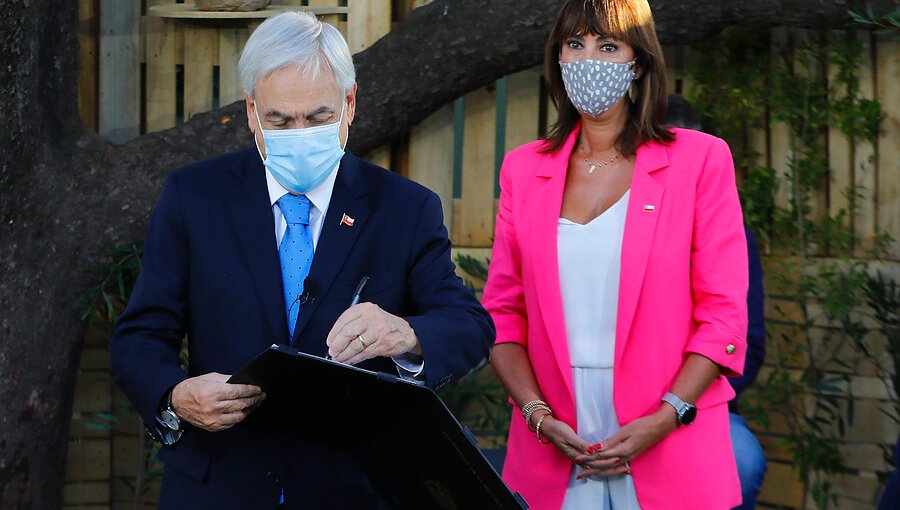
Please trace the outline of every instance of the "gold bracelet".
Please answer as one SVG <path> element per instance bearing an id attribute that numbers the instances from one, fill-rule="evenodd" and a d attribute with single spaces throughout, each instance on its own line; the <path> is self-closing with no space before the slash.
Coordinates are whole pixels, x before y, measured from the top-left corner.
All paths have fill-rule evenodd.
<path id="1" fill-rule="evenodd" d="M 531 423 L 531 417 L 536 411 L 545 410 L 552 414 L 552 411 L 547 403 L 541 400 L 534 400 L 523 405 L 521 409 L 527 426 L 529 430 L 533 431 L 535 430 Z"/>
<path id="2" fill-rule="evenodd" d="M 550 413 L 548 413 L 540 417 L 537 423 L 535 428 L 536 434 L 538 441 L 542 444 L 548 444 L 551 442 L 548 440 L 546 441 L 542 439 L 542 437 L 540 429 L 543 421 Z"/>

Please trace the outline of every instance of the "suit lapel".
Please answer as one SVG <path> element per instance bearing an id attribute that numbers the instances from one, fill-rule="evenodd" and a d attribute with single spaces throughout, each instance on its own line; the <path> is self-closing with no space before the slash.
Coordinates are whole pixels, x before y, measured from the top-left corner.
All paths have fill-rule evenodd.
<path id="1" fill-rule="evenodd" d="M 229 200 L 227 206 L 234 234 L 238 241 L 244 258 L 244 262 L 250 274 L 266 318 L 273 343 L 287 343 L 289 337 L 287 329 L 282 286 L 280 265 L 275 238 L 273 215 L 265 179 L 264 167 L 260 161 L 256 160 L 246 170 L 234 196 Z"/>
<path id="2" fill-rule="evenodd" d="M 313 314 L 321 303 L 322 296 L 326 295 L 353 246 L 360 232 L 365 228 L 365 224 L 370 212 L 370 201 L 366 196 L 369 188 L 363 179 L 357 159 L 348 153 L 342 160 L 323 225 L 307 280 L 307 288 L 316 299 L 301 306 L 292 344 L 298 345 L 306 352 L 318 353 L 324 349 L 324 338 L 309 339 L 322 345 L 300 345 L 297 342 Z M 344 213 L 353 219 L 352 227 L 342 222 Z"/>
<path id="3" fill-rule="evenodd" d="M 615 363 L 619 363 L 629 336 L 648 263 L 659 216 L 665 206 L 662 202 L 664 193 L 664 187 L 651 174 L 668 166 L 667 149 L 663 146 L 651 141 L 638 149 L 632 177 L 631 189 L 622 243 L 619 293 L 616 328 Z"/>
<path id="4" fill-rule="evenodd" d="M 545 155 L 541 165 L 536 171 L 534 186 L 528 195 L 536 198 L 531 211 L 533 228 L 531 244 L 534 248 L 534 262 L 535 286 L 542 315 L 552 349 L 562 376 L 569 391 L 570 398 L 574 399 L 570 360 L 560 286 L 557 237 L 558 237 L 558 224 L 565 186 L 568 161 L 580 131 L 579 124 L 559 151 Z"/>

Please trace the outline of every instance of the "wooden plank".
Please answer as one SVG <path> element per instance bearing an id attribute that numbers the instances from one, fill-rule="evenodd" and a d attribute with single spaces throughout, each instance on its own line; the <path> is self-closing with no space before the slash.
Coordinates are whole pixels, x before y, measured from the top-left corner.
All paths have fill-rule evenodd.
<path id="1" fill-rule="evenodd" d="M 837 217 L 842 210 L 848 214 L 844 223 L 847 227 L 852 228 L 852 219 L 849 214 L 852 203 L 848 195 L 852 190 L 854 183 L 854 148 L 851 140 L 835 125 L 830 125 L 828 129 L 828 157 L 830 185 L 828 190 L 829 198 L 828 214 L 833 217 Z M 847 91 L 845 85 L 838 85 L 838 74 L 841 67 L 829 61 L 827 68 L 828 87 L 839 97 L 846 97 Z M 848 37 L 854 36 L 848 33 Z"/>
<path id="2" fill-rule="evenodd" d="M 249 37 L 249 29 L 224 27 L 219 29 L 219 98 L 220 105 L 224 106 L 243 99 L 243 91 L 238 70 L 238 64 L 243 47 Z"/>
<path id="3" fill-rule="evenodd" d="M 91 412 L 84 413 L 80 412 L 73 412 L 69 427 L 69 440 L 98 439 L 103 439 L 108 440 L 111 434 L 111 430 L 115 426 L 114 422 L 104 417 L 98 416 Z"/>
<path id="4" fill-rule="evenodd" d="M 702 58 L 702 56 L 697 50 L 693 49 L 689 46 L 683 46 L 683 52 L 680 56 L 682 61 L 676 62 L 678 73 L 676 87 L 677 92 L 688 99 L 696 81 L 687 71 L 688 63 Z"/>
<path id="5" fill-rule="evenodd" d="M 79 23 L 77 32 L 79 41 L 78 98 L 79 111 L 82 121 L 87 128 L 96 131 L 98 127 L 98 62 L 99 41 L 98 37 L 99 29 L 99 0 L 79 0 Z"/>
<path id="6" fill-rule="evenodd" d="M 69 442 L 68 448 L 66 474 L 66 480 L 74 482 L 102 480 L 108 480 L 110 476 L 110 442 L 105 439 L 89 439 Z M 97 502 L 100 500 L 93 500 L 89 502 Z M 106 497 L 108 501 L 108 491 Z"/>
<path id="7" fill-rule="evenodd" d="M 779 461 L 789 463 L 793 460 L 793 453 L 784 443 L 784 435 L 764 434 L 754 430 L 756 436 L 763 450 L 765 458 L 769 461 Z"/>
<path id="8" fill-rule="evenodd" d="M 134 493 L 133 486 L 136 480 L 117 478 L 112 481 L 112 505 L 104 510 L 135 510 L 134 501 Z M 161 477 L 157 477 L 144 481 L 141 495 L 138 499 L 137 508 L 148 510 L 153 510 L 157 508 L 161 483 Z"/>
<path id="9" fill-rule="evenodd" d="M 867 473 L 854 476 L 849 474 L 825 475 L 824 479 L 832 484 L 832 492 L 840 496 L 838 509 L 843 510 L 854 510 L 858 509 L 873 510 L 877 507 L 880 485 L 874 473 Z M 807 501 L 812 501 L 811 495 Z"/>
<path id="10" fill-rule="evenodd" d="M 351 9 L 348 15 L 348 44 L 352 55 L 369 47 L 391 30 L 391 0 L 350 0 L 349 5 Z"/>
<path id="11" fill-rule="evenodd" d="M 846 441 L 866 443 L 894 444 L 900 434 L 900 426 L 882 412 L 883 408 L 889 406 L 888 402 L 871 399 L 855 399 L 854 404 L 854 412 L 856 418 L 852 424 L 848 424 L 845 433 L 841 438 Z M 846 417 L 846 401 L 842 399 L 841 407 Z"/>
<path id="12" fill-rule="evenodd" d="M 142 443 L 142 436 L 136 436 L 116 435 L 112 441 L 112 470 L 116 477 L 121 477 L 134 478 L 140 471 L 143 460 Z"/>
<path id="13" fill-rule="evenodd" d="M 876 173 L 873 144 L 858 140 L 854 144 L 853 178 L 858 196 L 853 226 L 858 241 L 855 247 L 855 255 L 862 256 L 874 246 L 874 238 L 876 230 L 875 192 L 876 186 Z M 857 34 L 861 43 L 860 64 L 857 69 L 860 88 L 860 98 L 875 100 L 875 74 L 876 64 L 874 58 L 873 35 L 867 31 L 861 31 Z"/>
<path id="14" fill-rule="evenodd" d="M 887 36 L 880 36 L 877 40 L 876 56 L 877 74 L 876 94 L 884 116 L 878 141 L 877 193 L 876 198 L 877 216 L 877 233 L 890 235 L 894 240 L 888 250 L 888 258 L 895 261 L 900 260 L 900 84 L 900 41 L 894 40 Z"/>
<path id="15" fill-rule="evenodd" d="M 100 24 L 99 105 L 99 133 L 113 143 L 119 144 L 138 136 L 140 129 L 140 61 L 139 48 L 140 2 L 122 2 L 118 0 L 100 0 Z"/>
<path id="16" fill-rule="evenodd" d="M 351 53 L 355 54 L 369 47 L 391 30 L 391 0 L 350 0 L 349 4 L 350 8 L 346 30 L 347 40 Z M 384 168 L 391 168 L 391 144 L 387 144 L 371 151 L 365 158 Z"/>
<path id="17" fill-rule="evenodd" d="M 828 372 L 843 373 L 848 373 L 862 376 L 877 377 L 880 370 L 872 360 L 860 356 L 859 350 L 850 342 L 846 342 L 841 345 L 834 358 L 845 362 L 856 360 L 858 361 L 848 369 L 842 364 L 835 362 L 827 364 L 822 368 Z M 869 333 L 864 337 L 864 341 L 869 351 L 875 353 L 880 358 L 878 361 L 883 367 L 888 361 L 888 356 L 886 350 L 886 341 L 884 335 L 880 332 L 874 331 Z"/>
<path id="18" fill-rule="evenodd" d="M 806 333 L 800 326 L 789 324 L 769 323 L 768 330 L 770 338 L 767 355 L 770 360 L 774 360 L 774 356 L 781 356 L 785 366 L 791 368 L 802 368 L 807 366 L 808 362 L 808 356 L 804 349 L 806 342 Z"/>
<path id="19" fill-rule="evenodd" d="M 845 456 L 848 468 L 867 471 L 889 471 L 893 468 L 885 461 L 883 454 L 882 446 L 872 443 L 849 443 L 840 445 L 840 450 Z"/>
<path id="20" fill-rule="evenodd" d="M 549 93 L 545 92 L 545 105 L 544 114 L 545 124 L 542 128 L 542 131 L 546 133 L 555 124 L 558 119 L 558 112 L 551 99 Z"/>
<path id="21" fill-rule="evenodd" d="M 445 105 L 414 127 L 410 133 L 409 156 L 409 178 L 429 188 L 440 196 L 444 215 L 444 225 L 451 231 L 453 215 L 453 151 L 454 135 L 453 130 L 454 114 L 453 105 Z"/>
<path id="22" fill-rule="evenodd" d="M 507 152 L 523 144 L 536 140 L 539 134 L 541 68 L 539 66 L 509 76 L 507 83 L 507 96 L 505 146 Z"/>
<path id="23" fill-rule="evenodd" d="M 307 5 L 311 8 L 332 8 L 338 6 L 338 0 L 308 0 Z M 341 20 L 339 15 L 335 14 L 325 14 L 316 16 L 321 20 L 330 24 L 331 24 L 340 29 L 338 24 Z M 357 4 L 359 0 L 351 2 L 355 5 L 350 5 L 350 11 L 359 7 Z M 343 34 L 346 36 L 346 29 Z"/>
<path id="24" fill-rule="evenodd" d="M 397 169 L 392 168 L 391 155 L 391 147 L 389 143 L 372 150 L 364 155 L 364 159 L 384 168 L 396 171 Z"/>
<path id="25" fill-rule="evenodd" d="M 148 17 L 145 21 L 146 75 L 146 132 L 152 132 L 173 127 L 176 123 L 176 66 L 175 43 L 175 22 L 171 20 L 152 17 Z M 148 0 L 148 5 L 161 4 L 165 0 Z"/>
<path id="26" fill-rule="evenodd" d="M 794 29 L 793 32 L 797 39 L 797 44 L 809 44 L 813 47 L 809 52 L 809 64 L 804 67 L 801 63 L 799 58 L 795 59 L 795 70 L 801 75 L 811 80 L 822 79 L 827 69 L 823 68 L 820 63 L 815 57 L 814 52 L 824 48 L 827 35 L 820 31 L 801 29 Z M 810 210 L 808 218 L 814 221 L 820 221 L 828 215 L 828 174 L 823 174 L 816 181 L 808 192 L 808 203 Z M 824 132 L 817 137 L 823 149 L 827 146 L 827 140 Z"/>
<path id="27" fill-rule="evenodd" d="M 800 508 L 804 502 L 804 485 L 798 481 L 798 475 L 789 464 L 777 462 L 769 462 L 767 472 L 758 500 L 759 502 L 796 508 Z"/>
<path id="28" fill-rule="evenodd" d="M 214 28 L 202 25 L 191 24 L 185 27 L 184 32 L 184 121 L 187 122 L 195 114 L 208 111 L 212 108 L 213 90 L 213 58 L 217 53 L 218 34 Z"/>
<path id="29" fill-rule="evenodd" d="M 791 186 L 788 175 L 789 171 L 788 162 L 792 156 L 790 142 L 792 137 L 789 126 L 782 122 L 775 122 L 773 118 L 769 125 L 770 137 L 770 143 L 768 158 L 776 175 L 776 179 L 779 184 L 778 189 L 775 194 L 775 205 L 786 209 L 790 209 L 790 190 Z M 771 36 L 771 56 L 773 62 L 780 58 L 789 44 L 789 33 L 787 29 L 782 27 L 772 29 Z"/>
<path id="30" fill-rule="evenodd" d="M 462 161 L 462 186 L 459 229 L 454 235 L 456 242 L 464 246 L 490 246 L 493 233 L 494 165 L 496 114 L 495 94 L 483 88 L 465 95 L 465 106 L 464 139 Z"/>
<path id="31" fill-rule="evenodd" d="M 109 350 L 101 348 L 86 348 L 81 352 L 80 366 L 80 370 L 108 370 L 110 366 L 109 355 Z"/>
<path id="32" fill-rule="evenodd" d="M 457 266 L 456 271 L 457 275 L 473 290 L 479 299 L 483 290 L 486 281 L 478 275 L 466 271 L 459 263 L 459 256 L 472 258 L 486 270 L 491 256 L 491 247 L 485 247 L 467 248 L 463 247 L 454 247 L 451 254 L 452 260 Z"/>
<path id="33" fill-rule="evenodd" d="M 102 348 L 108 350 L 109 340 L 112 334 L 112 324 L 105 318 L 105 309 L 103 312 L 97 311 L 89 320 L 88 326 L 84 336 L 84 341 L 83 348 Z"/>
<path id="34" fill-rule="evenodd" d="M 110 374 L 106 371 L 87 370 L 80 371 L 76 377 L 76 386 L 73 404 L 73 412 L 85 413 L 102 412 L 109 412 L 111 408 L 111 389 L 113 385 Z"/>
<path id="35" fill-rule="evenodd" d="M 667 83 L 667 94 L 676 94 L 676 83 L 681 73 L 676 64 L 680 61 L 678 54 L 683 51 L 683 46 L 679 45 L 668 45 L 663 47 L 663 53 L 666 65 Z"/>
<path id="36" fill-rule="evenodd" d="M 349 8 L 339 6 L 335 3 L 329 3 L 330 7 L 315 7 L 299 6 L 297 0 L 292 1 L 294 2 L 274 0 L 268 8 L 254 11 L 199 11 L 193 2 L 179 3 L 166 3 L 148 8 L 148 15 L 156 17 L 179 19 L 222 20 L 261 20 L 285 12 L 298 11 L 302 10 L 311 12 L 317 15 L 341 15 L 349 12 Z"/>

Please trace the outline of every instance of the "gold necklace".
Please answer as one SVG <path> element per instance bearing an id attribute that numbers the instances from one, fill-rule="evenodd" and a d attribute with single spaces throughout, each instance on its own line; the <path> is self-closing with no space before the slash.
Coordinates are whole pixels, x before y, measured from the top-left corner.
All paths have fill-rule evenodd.
<path id="1" fill-rule="evenodd" d="M 613 157 L 606 161 L 598 163 L 594 163 L 590 162 L 587 158 L 583 158 L 583 161 L 589 165 L 589 171 L 588 169 L 589 174 L 593 174 L 593 173 L 597 168 L 601 168 L 607 166 L 611 164 L 621 157 L 621 156 L 617 151 Z"/>

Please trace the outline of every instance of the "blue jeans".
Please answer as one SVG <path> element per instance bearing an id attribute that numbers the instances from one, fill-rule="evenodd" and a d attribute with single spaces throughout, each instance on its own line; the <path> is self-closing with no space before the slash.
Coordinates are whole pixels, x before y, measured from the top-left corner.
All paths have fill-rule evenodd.
<path id="1" fill-rule="evenodd" d="M 730 412 L 730 432 L 740 481 L 743 503 L 736 509 L 745 510 L 753 510 L 756 506 L 756 499 L 764 480 L 767 467 L 765 457 L 758 441 L 749 429 L 745 420 L 740 415 Z"/>

